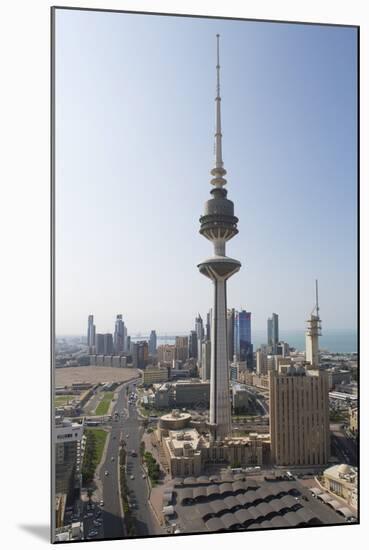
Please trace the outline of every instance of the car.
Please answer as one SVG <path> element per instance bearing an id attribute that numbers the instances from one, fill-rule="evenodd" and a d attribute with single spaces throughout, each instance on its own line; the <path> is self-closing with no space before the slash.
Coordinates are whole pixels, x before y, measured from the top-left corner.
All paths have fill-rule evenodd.
<path id="1" fill-rule="evenodd" d="M 104 473 L 105 476 L 108 476 L 109 474 L 110 473 L 106 470 Z"/>
<path id="2" fill-rule="evenodd" d="M 102 500 L 100 500 L 100 506 L 103 507 L 104 505 L 104 501 Z"/>
<path id="3" fill-rule="evenodd" d="M 111 458 L 112 463 L 113 462 L 115 461 L 115 457 L 113 455 Z"/>
<path id="4" fill-rule="evenodd" d="M 130 475 L 130 479 L 133 480 L 135 479 L 134 475 Z"/>
<path id="5" fill-rule="evenodd" d="M 146 475 L 144 474 L 142 474 L 142 479 L 146 479 Z"/>
<path id="6" fill-rule="evenodd" d="M 129 438 L 129 434 L 126 434 L 126 438 Z"/>

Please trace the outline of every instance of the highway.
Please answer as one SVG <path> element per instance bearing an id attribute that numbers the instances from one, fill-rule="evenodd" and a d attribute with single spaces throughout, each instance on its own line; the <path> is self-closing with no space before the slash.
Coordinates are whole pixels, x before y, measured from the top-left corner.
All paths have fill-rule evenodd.
<path id="1" fill-rule="evenodd" d="M 145 536 L 160 533 L 160 528 L 152 514 L 148 501 L 148 481 L 142 477 L 144 473 L 141 464 L 139 453 L 139 448 L 143 430 L 136 409 L 136 405 L 128 405 L 126 390 L 127 385 L 131 390 L 135 389 L 131 380 L 130 382 L 123 384 L 112 412 L 113 417 L 112 428 L 108 444 L 105 460 L 100 469 L 100 475 L 103 487 L 103 499 L 104 503 L 102 516 L 103 520 L 103 535 L 98 535 L 107 538 L 119 538 L 127 536 L 124 522 L 121 517 L 121 507 L 119 493 L 119 483 L 118 478 L 120 438 L 126 442 L 127 460 L 127 484 L 130 491 L 129 498 L 136 525 L 136 535 Z M 129 454 L 133 450 L 137 452 L 137 456 L 133 457 Z M 114 420 L 114 412 L 119 412 L 119 418 Z"/>
<path id="2" fill-rule="evenodd" d="M 161 529 L 153 515 L 148 500 L 149 490 L 147 480 L 143 478 L 144 472 L 141 463 L 139 450 L 140 442 L 142 437 L 143 429 L 140 423 L 135 403 L 129 406 L 129 416 L 124 422 L 123 436 L 126 440 L 127 460 L 127 484 L 130 491 L 130 502 L 133 506 L 133 510 L 136 524 L 136 534 L 139 536 L 153 535 L 162 533 Z M 132 450 L 136 451 L 137 456 L 132 458 L 131 454 Z"/>

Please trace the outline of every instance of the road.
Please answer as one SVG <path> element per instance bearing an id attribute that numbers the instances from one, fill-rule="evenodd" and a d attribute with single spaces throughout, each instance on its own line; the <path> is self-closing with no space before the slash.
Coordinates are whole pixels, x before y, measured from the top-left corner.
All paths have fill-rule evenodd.
<path id="1" fill-rule="evenodd" d="M 126 529 L 121 517 L 121 509 L 118 478 L 120 437 L 126 442 L 127 460 L 127 484 L 130 491 L 129 499 L 133 509 L 136 525 L 136 534 L 141 537 L 158 533 L 160 528 L 152 514 L 148 501 L 149 491 L 147 480 L 142 477 L 144 473 L 139 454 L 139 450 L 143 429 L 140 422 L 135 405 L 129 405 L 126 392 L 127 385 L 131 392 L 134 388 L 132 381 L 122 385 L 112 412 L 113 417 L 111 434 L 108 443 L 106 458 L 101 467 L 100 472 L 103 489 L 103 537 L 108 538 L 127 537 Z M 137 457 L 132 457 L 129 452 L 133 450 L 137 452 Z M 114 412 L 119 412 L 119 420 L 114 420 Z M 104 472 L 108 472 L 107 477 Z M 130 476 L 134 477 L 133 481 Z"/>
<path id="2" fill-rule="evenodd" d="M 119 492 L 118 470 L 119 466 L 119 445 L 122 426 L 125 421 L 124 408 L 126 389 L 127 384 L 123 384 L 118 393 L 118 396 L 113 408 L 113 418 L 111 430 L 107 445 L 105 460 L 100 469 L 100 476 L 103 488 L 103 497 L 104 505 L 102 508 L 104 538 L 118 538 L 126 536 L 126 532 L 124 522 L 121 515 L 121 506 Z M 120 412 L 120 420 L 114 420 L 114 412 Z M 108 475 L 104 474 L 108 471 Z"/>
<path id="3" fill-rule="evenodd" d="M 160 534 L 161 530 L 156 520 L 153 516 L 148 500 L 149 492 L 147 480 L 143 479 L 144 471 L 142 467 L 139 452 L 140 442 L 142 437 L 143 429 L 140 423 L 135 403 L 129 406 L 129 416 L 124 422 L 123 436 L 126 440 L 127 460 L 127 484 L 130 491 L 130 500 L 134 507 L 133 509 L 136 522 L 136 529 L 137 535 L 142 536 Z M 130 454 L 132 450 L 136 451 L 137 456 L 133 458 Z"/>
<path id="4" fill-rule="evenodd" d="M 353 466 L 357 466 L 358 460 L 358 450 L 356 440 L 346 436 L 344 430 L 340 428 L 340 426 L 335 424 L 331 424 L 331 451 L 332 455 L 336 457 L 340 463 L 344 463 L 349 464 Z"/>

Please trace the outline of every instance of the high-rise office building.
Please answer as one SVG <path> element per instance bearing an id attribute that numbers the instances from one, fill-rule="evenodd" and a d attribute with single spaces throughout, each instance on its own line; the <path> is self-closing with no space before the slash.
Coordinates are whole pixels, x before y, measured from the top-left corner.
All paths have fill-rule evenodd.
<path id="1" fill-rule="evenodd" d="M 201 350 L 202 342 L 204 338 L 204 334 L 203 321 L 200 314 L 198 314 L 198 316 L 195 320 L 195 329 L 197 337 L 197 351 L 198 365 L 201 366 L 201 361 L 202 359 L 201 354 Z"/>
<path id="2" fill-rule="evenodd" d="M 124 351 L 129 351 L 128 338 L 128 333 L 126 325 L 124 323 Z"/>
<path id="3" fill-rule="evenodd" d="M 210 380 L 211 366 L 211 340 L 205 340 L 202 344 L 202 358 L 201 377 L 203 381 Z"/>
<path id="4" fill-rule="evenodd" d="M 271 456 L 274 464 L 286 466 L 297 466 L 320 465 L 326 464 L 330 457 L 329 404 L 329 391 L 328 376 L 324 371 L 314 370 L 306 370 L 302 367 L 281 364 L 276 371 L 269 371 Z"/>
<path id="5" fill-rule="evenodd" d="M 197 336 L 196 331 L 191 331 L 189 337 L 189 358 L 193 358 L 196 359 L 198 355 L 197 340 Z"/>
<path id="6" fill-rule="evenodd" d="M 99 333 L 96 334 L 95 343 L 95 350 L 97 355 L 104 355 L 104 335 Z"/>
<path id="7" fill-rule="evenodd" d="M 188 357 L 188 337 L 186 336 L 177 336 L 175 340 L 175 356 L 177 360 L 179 360 L 183 362 L 187 361 Z"/>
<path id="8" fill-rule="evenodd" d="M 233 309 L 229 309 L 227 313 L 227 337 L 228 353 L 228 357 L 229 361 L 233 361 L 235 352 L 234 345 L 235 318 L 235 310 Z"/>
<path id="9" fill-rule="evenodd" d="M 267 355 L 265 351 L 260 349 L 259 348 L 256 352 L 256 373 L 259 375 L 263 375 L 267 374 L 268 370 Z"/>
<path id="10" fill-rule="evenodd" d="M 271 317 L 272 318 L 268 318 L 267 323 L 267 334 L 268 344 L 272 349 L 273 353 L 277 353 L 277 348 L 276 350 L 279 340 L 279 318 L 277 314 L 273 313 Z"/>
<path id="11" fill-rule="evenodd" d="M 89 314 L 88 319 L 87 342 L 91 353 L 93 347 L 95 346 L 96 334 L 96 327 L 94 323 L 94 316 Z"/>
<path id="12" fill-rule="evenodd" d="M 113 336 L 110 332 L 105 334 L 96 334 L 96 354 L 99 355 L 112 355 L 113 353 L 114 346 L 113 345 Z"/>
<path id="13" fill-rule="evenodd" d="M 149 355 L 154 356 L 156 355 L 157 351 L 157 338 L 156 331 L 154 330 L 152 330 L 150 334 L 149 341 Z"/>
<path id="14" fill-rule="evenodd" d="M 173 364 L 173 360 L 174 362 L 176 358 L 176 349 L 175 345 L 174 345 L 164 344 L 166 345 L 161 345 L 157 347 L 157 351 L 158 359 L 159 362 L 163 362 Z"/>
<path id="15" fill-rule="evenodd" d="M 124 334 L 124 324 L 122 316 L 122 314 L 118 314 L 116 317 L 115 327 L 114 334 L 114 353 L 118 355 L 122 353 L 123 352 L 125 348 Z"/>
<path id="16" fill-rule="evenodd" d="M 149 356 L 148 347 L 148 341 L 139 341 L 131 344 L 132 350 L 132 358 L 133 368 L 144 369 L 148 362 L 148 354 Z"/>
<path id="17" fill-rule="evenodd" d="M 210 341 L 211 339 L 211 320 L 212 310 L 211 310 L 207 313 L 207 317 L 205 333 L 204 337 L 206 341 Z"/>
<path id="18" fill-rule="evenodd" d="M 103 335 L 104 339 L 104 355 L 111 355 L 114 353 L 113 336 L 111 333 L 106 333 Z"/>
<path id="19" fill-rule="evenodd" d="M 128 334 L 125 339 L 126 348 L 125 351 L 129 353 L 131 352 L 131 338 Z"/>
<path id="20" fill-rule="evenodd" d="M 306 361 L 310 363 L 313 368 L 318 368 L 319 364 L 319 337 L 321 334 L 321 320 L 319 314 L 318 291 L 318 282 L 316 279 L 316 302 L 314 310 L 311 314 L 310 318 L 307 322 L 308 326 L 306 333 Z"/>
<path id="21" fill-rule="evenodd" d="M 229 371 L 227 341 L 227 326 L 226 281 L 240 269 L 241 265 L 239 261 L 226 256 L 226 242 L 235 236 L 238 232 L 237 226 L 238 218 L 234 216 L 234 207 L 233 202 L 227 199 L 227 191 L 224 187 L 226 183 L 222 154 L 221 111 L 220 83 L 219 44 L 219 35 L 217 35 L 217 94 L 215 99 L 216 111 L 215 156 L 215 165 L 211 172 L 213 177 L 210 182 L 214 187 L 211 192 L 212 198 L 205 203 L 204 215 L 200 219 L 200 233 L 214 244 L 214 256 L 204 261 L 198 265 L 200 272 L 212 280 L 214 288 L 214 296 L 211 338 L 211 353 L 210 400 L 209 421 L 210 437 L 212 441 L 220 441 L 231 434 L 231 407 L 229 391 Z"/>
<path id="22" fill-rule="evenodd" d="M 248 368 L 252 368 L 253 364 L 253 347 L 251 341 L 251 313 L 244 310 L 240 311 L 241 312 L 235 311 L 234 330 L 234 341 L 235 353 L 239 361 L 246 361 Z"/>

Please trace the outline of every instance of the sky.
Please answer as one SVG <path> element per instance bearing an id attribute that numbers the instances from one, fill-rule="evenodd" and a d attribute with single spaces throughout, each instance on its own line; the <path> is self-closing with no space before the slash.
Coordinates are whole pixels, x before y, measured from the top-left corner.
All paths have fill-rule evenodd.
<path id="1" fill-rule="evenodd" d="M 210 198 L 210 171 L 214 164 L 216 32 L 220 34 L 223 158 L 227 176 L 228 198 L 234 202 L 239 234 L 227 244 L 227 255 L 239 260 L 243 268 L 227 282 L 228 307 L 252 311 L 252 327 L 257 330 L 266 329 L 266 319 L 273 311 L 279 314 L 280 329 L 302 330 L 315 304 L 315 278 L 319 279 L 320 312 L 324 329 L 355 329 L 357 321 L 357 77 L 356 32 L 355 28 L 66 10 L 56 10 L 56 111 L 55 144 L 56 166 L 55 261 L 56 334 L 86 334 L 88 314 L 94 314 L 97 332 L 112 332 L 116 313 L 122 313 L 129 332 L 185 333 L 192 329 L 198 311 L 204 318 L 213 301 L 212 283 L 198 272 L 197 264 L 212 254 L 213 245 L 198 233 L 204 202 Z"/>

